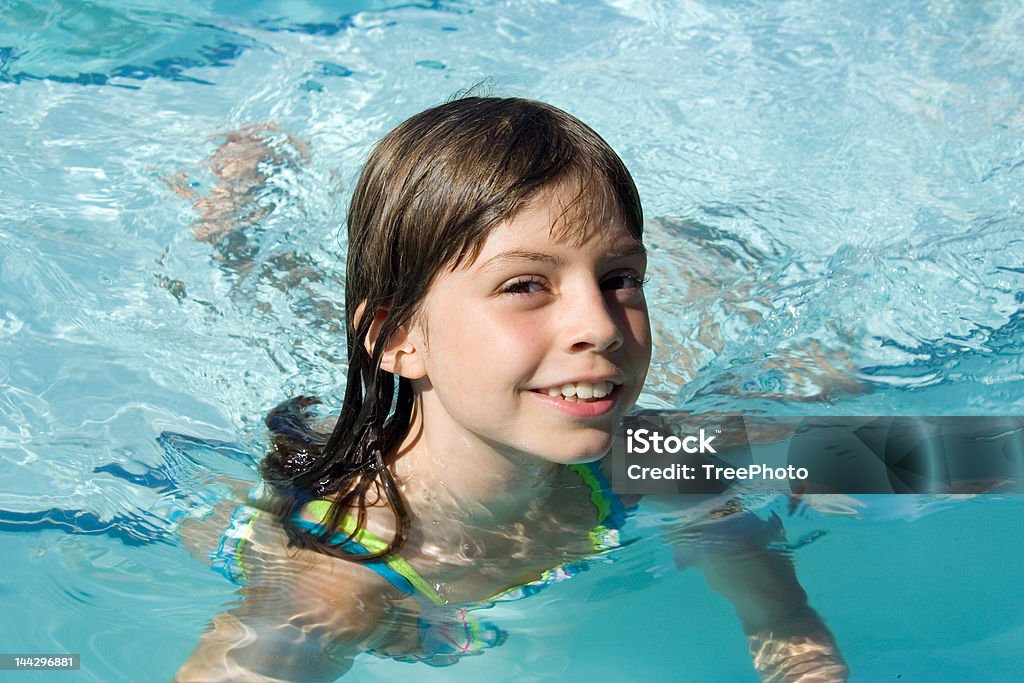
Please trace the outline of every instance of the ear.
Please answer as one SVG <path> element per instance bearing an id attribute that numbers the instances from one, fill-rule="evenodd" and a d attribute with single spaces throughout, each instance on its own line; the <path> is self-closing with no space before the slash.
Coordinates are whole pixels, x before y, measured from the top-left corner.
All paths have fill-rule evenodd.
<path id="1" fill-rule="evenodd" d="M 395 330 L 385 344 L 381 358 L 380 366 L 383 371 L 402 376 L 411 380 L 420 379 L 426 375 L 423 353 L 421 347 L 422 343 L 419 336 L 411 333 L 411 324 L 407 323 Z M 365 349 L 371 356 L 389 309 L 382 307 L 376 311 L 364 342 Z M 366 302 L 364 301 L 356 308 L 355 321 L 357 326 L 365 310 Z"/>

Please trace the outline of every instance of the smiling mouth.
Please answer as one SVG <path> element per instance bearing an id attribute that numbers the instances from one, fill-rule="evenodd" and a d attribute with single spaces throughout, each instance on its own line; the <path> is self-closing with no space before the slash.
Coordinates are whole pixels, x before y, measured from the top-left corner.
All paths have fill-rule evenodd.
<path id="1" fill-rule="evenodd" d="M 612 395 L 619 386 L 611 381 L 600 381 L 596 382 L 582 382 L 568 383 L 563 385 L 533 390 L 534 392 L 546 395 L 553 398 L 559 398 L 568 402 L 579 403 L 587 403 L 601 401 Z"/>

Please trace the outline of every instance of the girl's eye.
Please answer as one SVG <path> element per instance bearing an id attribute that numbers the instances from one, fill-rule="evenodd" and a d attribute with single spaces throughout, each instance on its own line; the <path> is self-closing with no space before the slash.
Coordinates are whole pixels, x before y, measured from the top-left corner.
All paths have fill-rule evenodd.
<path id="1" fill-rule="evenodd" d="M 610 276 L 602 281 L 601 285 L 603 290 L 637 290 L 642 289 L 647 280 L 636 274 L 629 272 L 617 273 Z"/>
<path id="2" fill-rule="evenodd" d="M 544 291 L 545 287 L 544 283 L 540 280 L 535 278 L 523 278 L 509 283 L 501 289 L 501 293 L 517 295 L 530 294 Z"/>

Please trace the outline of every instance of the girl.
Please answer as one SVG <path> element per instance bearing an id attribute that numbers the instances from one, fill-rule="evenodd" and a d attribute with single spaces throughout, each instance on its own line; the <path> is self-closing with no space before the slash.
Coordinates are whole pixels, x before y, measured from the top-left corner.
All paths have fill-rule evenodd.
<path id="1" fill-rule="evenodd" d="M 619 157 L 589 127 L 554 107 L 526 100 L 471 97 L 454 101 L 414 116 L 386 136 L 372 152 L 355 189 L 348 217 L 346 304 L 349 367 L 344 404 L 334 425 L 316 424 L 306 409 L 317 400 L 305 397 L 281 405 L 268 416 L 273 445 L 261 468 L 273 502 L 237 508 L 214 556 L 215 567 L 246 587 L 239 607 L 215 618 L 176 680 L 335 680 L 360 652 L 443 665 L 501 643 L 504 634 L 471 614 L 482 601 L 522 596 L 573 572 L 571 561 L 614 546 L 629 502 L 612 494 L 599 460 L 610 450 L 617 427 L 640 393 L 651 356 L 651 337 L 643 287 L 646 266 L 641 206 L 633 181 Z M 715 552 L 688 559 L 706 572 L 712 585 L 732 600 L 754 647 L 755 665 L 772 680 L 843 680 L 846 671 L 830 633 L 808 604 L 787 559 L 766 549 L 766 523 L 729 507 L 707 522 L 674 533 L 681 548 L 697 534 L 715 537 Z"/>

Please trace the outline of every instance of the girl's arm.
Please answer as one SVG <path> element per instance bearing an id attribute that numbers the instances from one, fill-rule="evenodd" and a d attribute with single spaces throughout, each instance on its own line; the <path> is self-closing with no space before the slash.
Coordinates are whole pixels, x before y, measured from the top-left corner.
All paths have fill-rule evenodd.
<path id="1" fill-rule="evenodd" d="M 728 599 L 732 604 L 746 633 L 754 665 L 764 681 L 793 683 L 843 682 L 848 679 L 848 670 L 832 634 L 817 612 L 808 603 L 807 596 L 797 579 L 792 559 L 786 552 L 773 549 L 768 544 L 782 540 L 782 527 L 777 515 L 767 522 L 746 511 L 737 509 L 730 514 L 672 531 L 677 564 L 697 567 L 703 572 L 710 587 Z"/>
<path id="2" fill-rule="evenodd" d="M 334 681 L 348 670 L 357 651 L 354 642 L 340 634 L 327 633 L 322 625 L 314 623 L 301 614 L 286 617 L 270 614 L 254 594 L 246 594 L 242 607 L 215 616 L 200 639 L 196 648 L 174 677 L 176 683 L 196 682 L 245 681 L 263 682 L 278 681 Z"/>
<path id="3" fill-rule="evenodd" d="M 239 591 L 241 599 L 237 606 L 214 617 L 191 654 L 174 677 L 175 683 L 234 681 L 292 681 L 297 682 L 334 681 L 349 669 L 356 655 L 380 645 L 378 637 L 388 599 L 375 574 L 361 566 L 309 551 L 281 547 L 246 554 L 246 570 L 255 582 Z"/>

